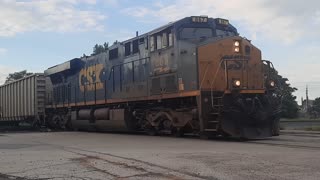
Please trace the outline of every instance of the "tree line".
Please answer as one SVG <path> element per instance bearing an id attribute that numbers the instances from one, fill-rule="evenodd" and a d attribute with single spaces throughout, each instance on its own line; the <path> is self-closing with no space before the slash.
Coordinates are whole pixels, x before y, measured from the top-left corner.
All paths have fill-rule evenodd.
<path id="1" fill-rule="evenodd" d="M 307 109 L 308 109 L 307 113 L 310 118 L 319 118 L 320 116 L 320 97 L 319 97 L 314 100 L 312 105 L 309 105 Z"/>
<path id="2" fill-rule="evenodd" d="M 106 42 L 102 45 L 97 44 L 93 47 L 93 51 L 91 55 L 95 55 L 105 52 L 107 52 L 109 48 L 109 43 Z"/>

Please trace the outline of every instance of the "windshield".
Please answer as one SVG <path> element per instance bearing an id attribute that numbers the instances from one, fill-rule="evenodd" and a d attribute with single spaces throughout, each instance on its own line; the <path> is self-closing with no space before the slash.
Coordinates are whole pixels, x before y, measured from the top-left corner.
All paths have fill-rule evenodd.
<path id="1" fill-rule="evenodd" d="M 235 36 L 236 34 L 234 32 L 228 31 L 217 29 L 216 32 L 216 36 L 222 36 L 220 37 L 229 36 Z"/>
<path id="2" fill-rule="evenodd" d="M 182 29 L 182 30 L 180 34 L 180 39 L 194 39 L 205 38 L 212 37 L 213 35 L 212 29 L 208 28 L 186 28 Z"/>

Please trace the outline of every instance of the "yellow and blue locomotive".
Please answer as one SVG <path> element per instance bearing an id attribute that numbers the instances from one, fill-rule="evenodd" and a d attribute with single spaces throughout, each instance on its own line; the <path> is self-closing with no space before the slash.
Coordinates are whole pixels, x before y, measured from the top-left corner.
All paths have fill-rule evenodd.
<path id="1" fill-rule="evenodd" d="M 171 23 L 144 34 L 122 42 L 116 42 L 104 53 L 88 57 L 77 58 L 45 70 L 47 82 L 46 122 L 52 127 L 61 128 L 67 127 L 76 129 L 105 130 L 144 131 L 154 134 L 161 133 L 169 133 L 179 135 L 186 133 L 194 133 L 209 136 L 215 136 L 220 135 L 247 138 L 259 138 L 268 137 L 279 134 L 279 102 L 270 101 L 274 90 L 277 85 L 276 81 L 270 73 L 272 69 L 270 61 L 263 61 L 261 57 L 261 51 L 248 40 L 240 36 L 235 28 L 227 20 L 218 18 L 210 18 L 203 16 L 191 16 Z"/>

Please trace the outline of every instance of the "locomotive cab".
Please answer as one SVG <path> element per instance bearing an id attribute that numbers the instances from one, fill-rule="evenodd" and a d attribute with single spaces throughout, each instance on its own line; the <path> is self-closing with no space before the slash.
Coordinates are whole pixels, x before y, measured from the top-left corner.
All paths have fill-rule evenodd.
<path id="1" fill-rule="evenodd" d="M 229 135 L 234 137 L 253 138 L 258 138 L 269 137 L 279 133 L 273 133 L 279 131 L 274 129 L 278 123 L 278 118 L 279 110 L 272 108 L 268 93 L 271 95 L 275 88 L 276 82 L 271 74 L 273 67 L 271 61 L 262 61 L 261 51 L 248 40 L 240 36 L 235 28 L 230 24 L 228 20 L 219 18 L 214 19 L 203 16 L 191 16 L 157 29 L 149 34 L 150 43 L 151 75 L 151 84 L 150 95 L 156 95 L 161 94 L 164 98 L 167 94 L 179 92 L 179 96 L 187 92 L 197 98 L 197 110 L 199 127 L 199 131 L 206 135 Z"/>

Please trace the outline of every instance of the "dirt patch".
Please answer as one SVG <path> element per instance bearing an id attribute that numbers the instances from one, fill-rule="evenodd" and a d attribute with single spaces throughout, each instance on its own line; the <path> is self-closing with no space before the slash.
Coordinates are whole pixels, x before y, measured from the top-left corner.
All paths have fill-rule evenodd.
<path id="1" fill-rule="evenodd" d="M 4 174 L 0 173 L 0 180 L 43 180 L 41 179 L 33 179 L 21 177 L 9 175 Z"/>

